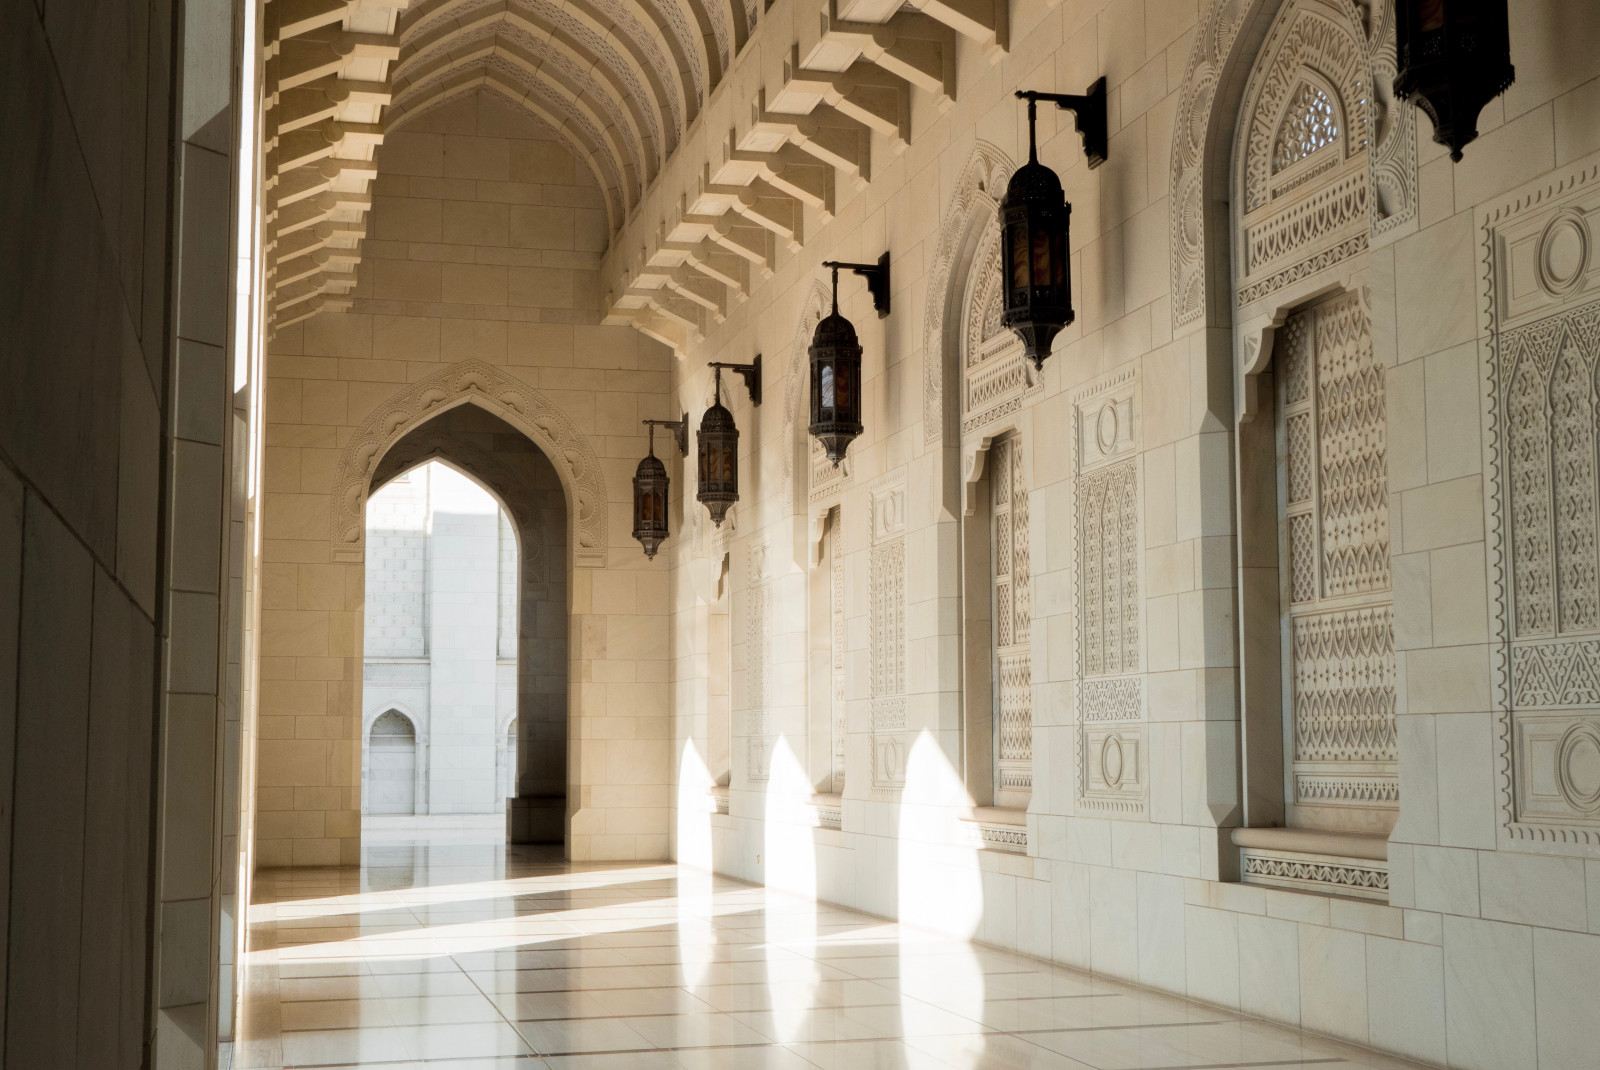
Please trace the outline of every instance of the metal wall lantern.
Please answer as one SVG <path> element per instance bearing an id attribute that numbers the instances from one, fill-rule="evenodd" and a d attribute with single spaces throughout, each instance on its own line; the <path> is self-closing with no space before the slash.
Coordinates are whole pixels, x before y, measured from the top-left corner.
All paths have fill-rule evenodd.
<path id="1" fill-rule="evenodd" d="M 1397 55 L 1399 70 L 1393 87 L 1398 98 L 1413 101 L 1433 121 L 1435 142 L 1449 147 L 1452 161 L 1461 161 L 1463 147 L 1477 137 L 1477 118 L 1483 107 L 1512 84 L 1515 70 L 1509 59 L 1508 0 L 1397 0 Z"/>
<path id="2" fill-rule="evenodd" d="M 1028 102 L 1029 162 L 1014 172 L 999 210 L 1002 231 L 1003 325 L 1016 332 L 1036 369 L 1041 368 L 1059 331 L 1074 321 L 1069 260 L 1069 223 L 1071 210 L 1055 172 L 1038 162 L 1036 139 L 1037 104 L 1041 100 L 1073 112 L 1090 169 L 1105 162 L 1107 151 L 1106 85 L 1102 76 L 1082 96 L 1017 90 L 1016 96 Z"/>
<path id="3" fill-rule="evenodd" d="M 664 465 L 653 453 L 654 428 L 662 425 L 670 430 L 681 454 L 687 454 L 688 417 L 686 412 L 680 421 L 671 421 L 648 419 L 641 422 L 649 427 L 649 453 L 639 463 L 633 482 L 633 537 L 640 541 L 647 558 L 653 559 L 660 545 L 669 536 L 668 501 L 670 481 Z"/>
<path id="4" fill-rule="evenodd" d="M 841 268 L 865 277 L 880 319 L 888 315 L 890 304 L 889 255 L 886 251 L 876 264 L 858 264 L 827 260 L 822 266 L 832 269 L 832 311 L 818 323 L 810 348 L 810 412 L 809 433 L 820 441 L 835 469 L 845 457 L 849 444 L 864 431 L 861 419 L 861 373 L 863 352 L 853 325 L 838 310 L 838 276 Z"/>
<path id="5" fill-rule="evenodd" d="M 714 524 L 719 527 L 726 515 L 728 508 L 739 500 L 738 473 L 738 431 L 731 412 L 720 402 L 720 376 L 723 364 L 711 364 L 715 370 L 714 403 L 704 413 L 697 435 L 698 473 L 697 500 L 705 505 Z M 752 388 L 752 397 L 758 396 L 759 386 Z M 759 373 L 754 382 L 759 385 Z"/>

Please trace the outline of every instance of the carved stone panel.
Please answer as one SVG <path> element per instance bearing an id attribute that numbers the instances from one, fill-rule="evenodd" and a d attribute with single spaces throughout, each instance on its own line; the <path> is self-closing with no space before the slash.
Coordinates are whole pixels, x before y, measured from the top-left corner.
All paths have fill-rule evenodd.
<path id="1" fill-rule="evenodd" d="M 1285 708 L 1291 767 L 1286 790 L 1291 825 L 1368 833 L 1387 832 L 1398 804 L 1396 733 L 1396 668 L 1391 594 L 1384 374 L 1373 357 L 1370 315 L 1360 294 L 1346 292 L 1291 315 L 1276 339 L 1279 396 L 1276 408 L 1281 477 L 1280 512 L 1283 576 Z"/>
<path id="2" fill-rule="evenodd" d="M 768 709 L 768 683 L 771 670 L 770 644 L 768 639 L 772 604 L 770 584 L 764 582 L 751 585 L 746 594 L 745 690 L 748 756 L 747 777 L 753 781 L 767 780 L 770 764 L 770 719 Z"/>
<path id="3" fill-rule="evenodd" d="M 1214 102 L 1219 87 L 1232 81 L 1221 76 L 1241 42 L 1241 25 L 1252 5 L 1218 0 L 1205 5 L 1180 95 L 1171 161 L 1172 308 L 1175 328 L 1199 320 L 1208 307 L 1207 289 L 1232 284 L 1237 305 L 1245 307 L 1365 252 L 1374 239 L 1416 218 L 1416 109 L 1399 105 L 1392 93 L 1396 64 L 1394 4 L 1389 0 L 1355 4 L 1342 0 L 1287 0 L 1278 11 L 1256 55 L 1237 108 L 1234 180 L 1226 190 L 1208 182 L 1205 165 L 1211 123 L 1232 120 L 1233 105 Z M 1214 205 L 1232 205 L 1234 279 L 1208 278 L 1208 266 L 1225 261 L 1206 249 L 1223 238 L 1207 232 Z"/>
<path id="4" fill-rule="evenodd" d="M 872 543 L 869 556 L 869 668 L 873 788 L 896 790 L 904 785 L 906 712 L 905 533 L 905 485 L 894 483 L 874 489 L 870 497 Z"/>
<path id="5" fill-rule="evenodd" d="M 1485 368 L 1490 406 L 1487 439 L 1490 480 L 1488 505 L 1496 696 L 1500 720 L 1502 824 L 1508 838 L 1537 844 L 1600 847 L 1600 659 L 1600 551 L 1596 530 L 1596 483 L 1600 460 L 1596 399 L 1600 360 L 1600 164 L 1591 162 L 1480 217 L 1489 277 L 1485 314 L 1491 342 Z"/>
<path id="6" fill-rule="evenodd" d="M 1025 396 L 1042 390 L 1042 379 L 1031 373 L 1019 337 L 1001 324 L 1003 302 L 999 228 L 997 220 L 985 227 L 970 274 L 963 309 L 961 348 L 962 401 L 961 412 L 963 437 L 988 426 L 1020 410 Z"/>
<path id="7" fill-rule="evenodd" d="M 1148 762 L 1142 668 L 1141 515 L 1137 425 L 1137 381 L 1131 373 L 1122 373 L 1077 395 L 1074 424 L 1078 626 L 1076 648 L 1078 721 L 1075 739 L 1078 805 L 1081 812 L 1123 816 L 1142 816 L 1146 811 Z"/>
<path id="8" fill-rule="evenodd" d="M 996 800 L 999 805 L 1024 806 L 1032 789 L 1031 579 L 1030 574 L 1028 492 L 1019 445 L 1014 436 L 997 441 L 991 451 L 989 480 L 992 562 L 992 604 L 996 729 Z"/>
<path id="9" fill-rule="evenodd" d="M 830 546 L 830 625 L 831 759 L 832 789 L 834 793 L 843 793 L 846 776 L 846 741 L 847 737 L 846 694 L 847 669 L 846 660 L 846 619 L 844 609 L 844 560 L 842 548 L 842 507 L 836 507 L 832 512 Z"/>

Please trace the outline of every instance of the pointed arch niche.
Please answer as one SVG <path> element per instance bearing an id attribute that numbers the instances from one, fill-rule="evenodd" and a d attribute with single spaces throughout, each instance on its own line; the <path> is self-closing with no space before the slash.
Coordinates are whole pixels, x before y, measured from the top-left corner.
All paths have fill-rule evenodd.
<path id="1" fill-rule="evenodd" d="M 597 453 L 574 423 L 542 394 L 504 372 L 481 361 L 466 361 L 419 380 L 378 406 L 357 430 L 342 454 L 335 475 L 331 528 L 334 560 L 361 561 L 363 551 L 365 502 L 380 463 L 396 444 L 427 421 L 467 402 L 497 417 L 527 438 L 552 463 L 568 502 L 568 544 L 574 567 L 599 568 L 606 564 L 607 533 L 606 496 L 603 473 Z"/>
<path id="2" fill-rule="evenodd" d="M 1375 334 L 1369 299 L 1370 250 L 1414 215 L 1414 136 L 1409 109 L 1396 109 L 1381 95 L 1392 81 L 1393 13 L 1390 2 L 1373 3 L 1365 20 L 1345 0 L 1288 0 L 1271 16 L 1243 81 L 1227 176 L 1230 227 L 1210 231 L 1231 250 L 1228 279 L 1206 278 L 1199 260 L 1173 311 L 1178 324 L 1206 313 L 1209 326 L 1231 325 L 1237 425 L 1243 827 L 1232 831 L 1242 881 L 1379 900 L 1388 898 L 1387 837 L 1398 815 L 1397 695 L 1391 592 L 1384 377 L 1394 358 L 1393 339 Z M 1175 288 L 1186 252 L 1175 241 Z M 1192 198 L 1196 189 L 1183 185 L 1174 196 Z M 1190 217 L 1210 224 L 1215 212 Z"/>

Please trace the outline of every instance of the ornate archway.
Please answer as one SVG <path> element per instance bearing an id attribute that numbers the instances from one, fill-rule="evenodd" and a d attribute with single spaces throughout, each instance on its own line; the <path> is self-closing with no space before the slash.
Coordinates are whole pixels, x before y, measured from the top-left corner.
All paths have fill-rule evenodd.
<path id="1" fill-rule="evenodd" d="M 334 560 L 361 561 L 364 550 L 364 508 L 375 474 L 390 448 L 426 421 L 458 405 L 472 403 L 497 416 L 525 434 L 546 454 L 559 476 L 567 495 L 573 564 L 579 567 L 604 567 L 606 552 L 606 495 L 600 459 L 584 435 L 565 414 L 538 391 L 484 362 L 472 360 L 447 368 L 406 387 L 376 408 L 357 430 L 341 456 L 335 477 L 331 524 Z"/>
<path id="2" fill-rule="evenodd" d="M 1230 327 L 1233 283 L 1230 257 L 1233 244 L 1229 216 L 1230 182 L 1237 130 L 1257 137 L 1256 128 L 1276 130 L 1276 116 L 1247 115 L 1246 81 L 1281 4 L 1278 0 L 1212 0 L 1203 13 L 1186 66 L 1174 126 L 1169 187 L 1170 273 L 1172 319 L 1175 334 L 1200 326 Z M 1346 0 L 1332 0 L 1326 5 L 1330 21 L 1341 22 L 1355 48 L 1338 66 L 1350 66 L 1370 99 L 1363 101 L 1368 145 L 1366 165 L 1370 197 L 1370 229 L 1373 236 L 1396 230 L 1416 217 L 1416 159 L 1414 110 L 1395 102 L 1392 92 L 1396 53 L 1393 3 L 1385 0 L 1361 6 Z M 1295 60 L 1322 47 L 1315 35 L 1304 35 L 1286 43 Z M 1267 94 L 1274 101 L 1285 94 Z"/>
<path id="3" fill-rule="evenodd" d="M 945 216 L 929 280 L 923 336 L 923 419 L 925 444 L 932 447 L 944 441 L 946 434 L 957 434 L 955 394 L 968 278 L 987 225 L 997 219 L 998 191 L 1008 182 L 1015 167 L 1007 155 L 994 145 L 979 140 L 965 164 Z"/>

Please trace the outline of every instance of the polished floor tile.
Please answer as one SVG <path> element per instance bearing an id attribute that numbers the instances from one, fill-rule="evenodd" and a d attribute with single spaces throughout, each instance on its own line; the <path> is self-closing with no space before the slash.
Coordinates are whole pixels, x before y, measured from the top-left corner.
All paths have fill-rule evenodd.
<path id="1" fill-rule="evenodd" d="M 1408 1063 L 1012 953 L 930 935 L 848 911 L 661 864 L 568 864 L 535 850 L 475 844 L 419 846 L 386 843 L 368 848 L 363 868 L 266 871 L 256 881 L 238 1039 L 226 1053 L 230 1070 L 991 1070 L 1219 1070 L 1223 1067 L 1406 1070 Z"/>

